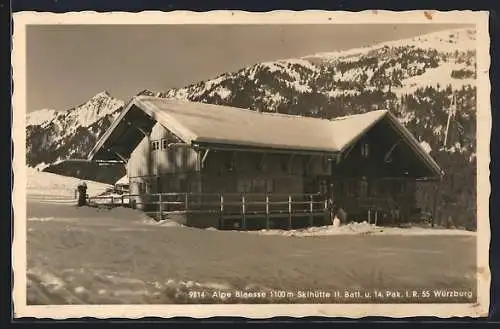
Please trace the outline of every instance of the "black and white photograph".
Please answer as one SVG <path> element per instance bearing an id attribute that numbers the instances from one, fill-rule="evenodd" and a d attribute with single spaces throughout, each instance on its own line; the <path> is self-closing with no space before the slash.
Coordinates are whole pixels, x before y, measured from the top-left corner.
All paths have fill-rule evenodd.
<path id="1" fill-rule="evenodd" d="M 385 12 L 287 12 L 251 13 L 225 11 L 201 13 L 152 12 L 134 13 L 14 13 L 13 63 L 14 219 L 14 306 L 16 315 L 47 317 L 96 316 L 100 317 L 237 315 L 255 317 L 314 315 L 353 317 L 372 315 L 400 316 L 485 316 L 488 308 L 490 275 L 488 263 L 489 223 L 489 169 L 490 109 L 488 13 L 482 12 Z"/>

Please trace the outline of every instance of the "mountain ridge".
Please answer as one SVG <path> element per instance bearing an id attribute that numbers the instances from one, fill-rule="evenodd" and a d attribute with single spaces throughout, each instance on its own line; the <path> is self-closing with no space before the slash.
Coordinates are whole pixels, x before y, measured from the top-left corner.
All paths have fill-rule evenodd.
<path id="1" fill-rule="evenodd" d="M 107 91 L 102 91 L 91 97 L 88 101 L 68 110 L 44 110 L 32 112 L 26 115 L 27 145 L 27 165 L 31 167 L 44 168 L 63 159 L 85 157 L 90 144 L 95 143 L 118 115 L 124 106 L 124 102 L 113 97 Z"/>

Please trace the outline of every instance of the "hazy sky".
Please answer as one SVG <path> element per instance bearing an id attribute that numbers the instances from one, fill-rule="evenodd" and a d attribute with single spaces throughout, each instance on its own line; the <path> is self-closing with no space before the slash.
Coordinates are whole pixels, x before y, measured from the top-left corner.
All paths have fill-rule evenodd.
<path id="1" fill-rule="evenodd" d="M 43 25 L 27 27 L 27 111 L 49 108 L 62 110 L 77 106 L 99 92 L 106 90 L 116 97 L 126 101 L 141 90 L 165 91 L 173 87 L 180 87 L 263 61 L 302 56 L 316 53 L 364 46 L 384 41 L 404 38 L 439 30 L 462 27 L 458 25 L 428 24 L 394 25 L 363 25 L 165 25 L 136 26 L 126 25 Z"/>

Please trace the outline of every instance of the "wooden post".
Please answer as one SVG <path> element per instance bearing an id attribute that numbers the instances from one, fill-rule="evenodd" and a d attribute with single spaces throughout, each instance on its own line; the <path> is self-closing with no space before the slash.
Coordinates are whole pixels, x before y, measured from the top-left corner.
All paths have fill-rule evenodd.
<path id="1" fill-rule="evenodd" d="M 371 212 L 369 208 L 368 210 L 368 224 L 372 223 L 371 222 Z"/>
<path id="2" fill-rule="evenodd" d="M 189 209 L 189 193 L 186 192 L 185 195 L 185 201 L 184 199 L 185 207 L 185 211 L 188 211 Z"/>
<path id="3" fill-rule="evenodd" d="M 329 223 L 331 220 L 330 215 L 328 207 L 328 200 L 325 200 L 324 203 L 324 207 L 325 217 L 327 217 L 326 221 L 327 220 Z"/>
<path id="4" fill-rule="evenodd" d="M 162 198 L 162 194 L 158 194 L 158 199 L 159 205 L 158 210 L 159 208 L 159 217 L 158 215 L 159 220 L 162 220 L 163 207 Z"/>
<path id="5" fill-rule="evenodd" d="M 438 205 L 440 197 L 441 184 L 442 184 L 440 179 L 437 184 L 436 194 L 434 200 L 432 217 L 432 221 L 431 226 L 434 227 L 436 223 L 438 210 Z"/>
<path id="6" fill-rule="evenodd" d="M 288 205 L 289 221 L 288 226 L 290 230 L 292 227 L 292 199 L 291 195 L 289 195 L 288 200 Z"/>
<path id="7" fill-rule="evenodd" d="M 245 194 L 242 194 L 242 228 L 245 229 L 246 229 L 246 201 Z"/>
<path id="8" fill-rule="evenodd" d="M 219 223 L 220 228 L 223 228 L 223 220 L 224 204 L 224 198 L 222 194 L 220 196 L 220 225 Z"/>
<path id="9" fill-rule="evenodd" d="M 377 225 L 378 215 L 378 211 L 375 211 L 375 223 L 374 221 L 375 227 Z"/>
<path id="10" fill-rule="evenodd" d="M 309 226 L 312 227 L 314 222 L 313 213 L 313 195 L 308 196 L 310 197 L 309 209 L 310 211 L 309 222 Z"/>
<path id="11" fill-rule="evenodd" d="M 266 204 L 265 203 L 266 217 L 266 229 L 268 229 L 270 228 L 269 215 L 269 197 L 267 194 L 265 198 Z"/>

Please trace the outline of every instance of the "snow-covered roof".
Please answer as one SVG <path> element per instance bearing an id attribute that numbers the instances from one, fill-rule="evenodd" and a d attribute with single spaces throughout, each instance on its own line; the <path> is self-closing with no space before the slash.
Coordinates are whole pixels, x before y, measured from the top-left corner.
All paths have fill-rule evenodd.
<path id="1" fill-rule="evenodd" d="M 332 120 L 273 113 L 267 113 L 231 107 L 148 96 L 136 96 L 99 141 L 89 155 L 89 159 L 96 160 L 98 152 L 107 152 L 107 146 L 112 145 L 114 140 L 123 139 L 132 120 L 140 120 L 150 130 L 155 121 L 161 124 L 188 145 L 221 145 L 245 148 L 259 148 L 303 152 L 315 152 L 331 154 L 339 154 L 355 142 L 367 131 L 383 118 L 388 117 L 398 130 L 402 133 L 425 162 L 439 172 L 439 167 L 416 140 L 396 118 L 386 110 L 378 110 L 360 114 L 336 118 Z M 133 135 L 134 142 L 126 143 L 129 154 L 138 142 L 139 135 Z"/>
<path id="2" fill-rule="evenodd" d="M 136 99 L 137 104 L 151 115 L 155 114 L 156 120 L 166 127 L 188 144 L 199 143 L 215 143 L 244 146 L 265 147 L 326 152 L 337 152 L 343 149 L 348 141 L 354 138 L 356 134 L 370 126 L 384 115 L 387 111 L 376 111 L 335 120 L 329 120 L 273 113 L 266 113 L 232 107 L 144 96 Z"/>

